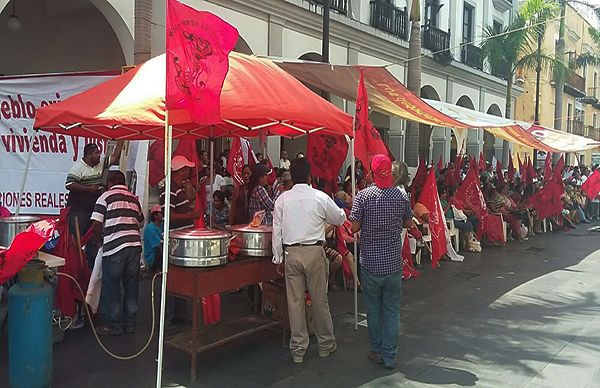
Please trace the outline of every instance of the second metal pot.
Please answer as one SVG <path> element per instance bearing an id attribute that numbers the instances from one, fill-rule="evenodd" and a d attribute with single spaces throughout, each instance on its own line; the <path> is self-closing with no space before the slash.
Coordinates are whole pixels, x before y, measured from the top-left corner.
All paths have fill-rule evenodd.
<path id="1" fill-rule="evenodd" d="M 261 257 L 272 257 L 272 226 L 267 226 L 251 227 L 247 225 L 235 225 L 227 227 L 232 232 L 234 242 L 240 249 L 239 254 L 244 256 Z"/>

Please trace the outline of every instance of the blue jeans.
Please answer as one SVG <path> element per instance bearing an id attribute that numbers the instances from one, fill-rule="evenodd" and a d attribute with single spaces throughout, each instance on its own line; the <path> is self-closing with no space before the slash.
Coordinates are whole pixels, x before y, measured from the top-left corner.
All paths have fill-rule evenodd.
<path id="1" fill-rule="evenodd" d="M 387 275 L 375 275 L 370 273 L 363 269 L 361 272 L 362 276 L 361 283 L 365 300 L 367 307 L 367 319 L 371 351 L 380 354 L 386 366 L 391 366 L 395 365 L 397 352 L 398 336 L 400 313 L 400 306 L 402 286 L 402 271 L 398 271 Z"/>
<path id="2" fill-rule="evenodd" d="M 103 258 L 102 273 L 102 295 L 107 306 L 106 317 L 110 328 L 116 330 L 131 327 L 135 327 L 138 299 L 138 293 L 139 273 L 141 253 L 141 247 L 127 247 L 112 255 Z M 121 294 L 121 285 L 122 285 L 124 295 Z"/>

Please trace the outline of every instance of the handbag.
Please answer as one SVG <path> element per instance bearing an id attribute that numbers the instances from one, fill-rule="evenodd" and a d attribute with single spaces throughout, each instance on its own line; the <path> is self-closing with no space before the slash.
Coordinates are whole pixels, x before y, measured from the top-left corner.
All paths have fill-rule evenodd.
<path id="1" fill-rule="evenodd" d="M 460 209 L 457 208 L 453 205 L 451 205 L 452 211 L 453 211 L 454 219 L 457 221 L 467 221 L 467 217 L 465 213 Z"/>

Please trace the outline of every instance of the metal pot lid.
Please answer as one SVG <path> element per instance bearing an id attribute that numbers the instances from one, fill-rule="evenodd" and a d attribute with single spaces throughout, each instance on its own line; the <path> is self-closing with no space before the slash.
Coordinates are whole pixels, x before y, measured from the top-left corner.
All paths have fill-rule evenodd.
<path id="1" fill-rule="evenodd" d="M 203 229 L 189 228 L 170 232 L 170 237 L 178 239 L 198 240 L 207 239 L 218 239 L 227 238 L 231 237 L 230 233 L 222 230 L 214 229 Z"/>
<path id="2" fill-rule="evenodd" d="M 244 232 L 265 233 L 272 233 L 272 226 L 262 225 L 261 225 L 257 227 L 252 227 L 248 225 L 244 224 L 239 224 L 241 225 L 234 225 L 228 226 L 228 229 L 232 231 L 239 232 Z"/>
<path id="3" fill-rule="evenodd" d="M 10 216 L 6 217 L 0 217 L 0 223 L 24 223 L 28 222 L 31 223 L 39 221 L 40 219 L 39 217 L 31 216 Z"/>

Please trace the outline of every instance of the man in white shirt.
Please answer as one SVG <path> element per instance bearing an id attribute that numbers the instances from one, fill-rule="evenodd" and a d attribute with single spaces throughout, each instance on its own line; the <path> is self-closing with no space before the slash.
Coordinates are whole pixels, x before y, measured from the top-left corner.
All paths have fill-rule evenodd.
<path id="1" fill-rule="evenodd" d="M 288 154 L 286 150 L 282 150 L 280 154 L 280 160 L 279 167 L 280 169 L 289 170 L 290 168 L 290 161 L 288 158 Z"/>
<path id="2" fill-rule="evenodd" d="M 292 160 L 290 168 L 291 177 L 294 184 L 293 188 L 282 193 L 276 200 L 273 213 L 273 236 L 272 243 L 274 255 L 273 262 L 278 265 L 284 262 L 288 309 L 291 333 L 290 349 L 294 363 L 301 364 L 309 342 L 305 316 L 305 291 L 307 286 L 310 294 L 316 334 L 319 345 L 319 357 L 327 357 L 335 351 L 337 346 L 333 332 L 333 326 L 327 296 L 329 270 L 323 246 L 325 241 L 325 224 L 340 225 L 345 221 L 345 214 L 328 195 L 310 187 L 310 164 L 306 158 Z"/>

